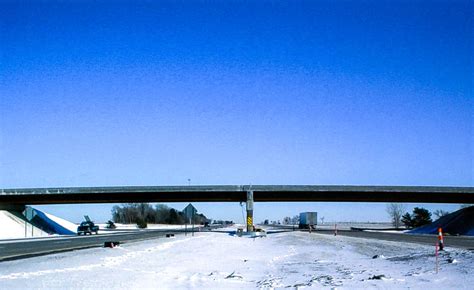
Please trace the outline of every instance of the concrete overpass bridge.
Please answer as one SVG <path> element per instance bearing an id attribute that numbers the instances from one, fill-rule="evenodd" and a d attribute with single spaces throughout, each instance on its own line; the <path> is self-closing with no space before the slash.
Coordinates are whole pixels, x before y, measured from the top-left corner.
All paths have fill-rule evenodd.
<path id="1" fill-rule="evenodd" d="M 423 186 L 327 186 L 305 185 L 213 185 L 207 186 L 133 186 L 111 187 L 73 187 L 0 189 L 0 208 L 39 204 L 109 203 L 142 202 L 246 202 L 247 208 L 247 227 L 249 231 L 253 224 L 253 202 L 295 202 L 299 201 L 328 202 L 390 202 L 413 203 L 474 203 L 474 187 L 445 187 Z"/>

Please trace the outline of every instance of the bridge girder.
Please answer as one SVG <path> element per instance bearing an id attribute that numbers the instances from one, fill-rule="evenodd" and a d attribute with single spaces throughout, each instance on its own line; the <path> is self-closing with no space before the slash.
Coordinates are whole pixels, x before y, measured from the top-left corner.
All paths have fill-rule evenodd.
<path id="1" fill-rule="evenodd" d="M 87 203 L 114 203 L 137 202 L 247 202 L 247 192 L 252 190 L 254 202 L 300 202 L 304 201 L 323 202 L 396 202 L 419 203 L 474 203 L 474 187 L 445 187 L 423 186 L 347 186 L 283 185 L 255 185 L 251 186 L 233 185 L 216 186 L 134 186 L 112 187 L 73 187 L 0 189 L 0 204 L 64 204 Z"/>

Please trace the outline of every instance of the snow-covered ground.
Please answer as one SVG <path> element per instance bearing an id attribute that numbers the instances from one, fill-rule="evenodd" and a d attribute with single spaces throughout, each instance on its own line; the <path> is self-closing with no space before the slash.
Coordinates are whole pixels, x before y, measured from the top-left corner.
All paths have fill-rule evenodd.
<path id="1" fill-rule="evenodd" d="M 306 287 L 347 289 L 360 288 L 471 289 L 474 284 L 474 252 L 450 248 L 440 256 L 440 269 L 437 275 L 435 271 L 434 247 L 412 244 L 296 232 L 271 234 L 266 238 L 240 238 L 221 233 L 198 233 L 193 237 L 178 236 L 171 239 L 164 238 L 126 244 L 114 249 L 98 248 L 0 263 L 0 283 L 2 289 L 15 288 L 106 288 L 125 289 L 156 288 L 198 288 L 202 289 L 243 288 Z"/>
<path id="2" fill-rule="evenodd" d="M 69 221 L 53 215 L 44 212 L 45 216 L 59 225 L 65 228 L 70 231 L 75 233 L 77 231 L 77 227 L 78 225 L 73 223 Z"/>
<path id="3" fill-rule="evenodd" d="M 34 226 L 29 222 L 25 222 L 25 220 L 6 210 L 0 210 L 0 240 L 41 238 L 48 237 L 57 237 L 59 234 L 50 234 Z M 56 216 L 43 212 L 44 216 L 48 219 L 67 230 L 71 231 L 72 233 L 76 233 L 79 224 L 76 224 Z M 98 224 L 100 228 L 99 234 L 110 234 L 116 232 L 122 232 L 126 230 L 132 231 L 137 230 L 137 224 L 116 224 L 116 230 L 112 230 L 106 229 L 106 224 Z M 185 229 L 184 225 L 151 224 L 150 224 L 149 223 L 147 229 Z M 192 228 L 189 224 L 187 228 Z M 195 227 L 200 227 L 200 225 L 195 225 Z"/>
<path id="4" fill-rule="evenodd" d="M 39 237 L 44 237 L 49 235 L 45 232 L 38 228 L 33 226 L 29 223 L 25 223 L 25 221 L 17 216 L 5 210 L 0 210 L 0 240 L 5 239 L 9 239 Z"/>
<path id="5" fill-rule="evenodd" d="M 326 229 L 333 230 L 336 223 L 338 231 L 339 230 L 348 230 L 352 228 L 377 229 L 382 229 L 393 228 L 393 225 L 391 223 L 375 222 L 369 222 L 365 223 L 359 222 L 326 222 L 323 224 L 318 224 L 317 227 L 319 229 Z"/>
<path id="6" fill-rule="evenodd" d="M 317 229 L 328 230 L 334 230 L 335 226 L 339 230 L 349 230 L 352 228 L 371 229 L 375 230 L 386 229 L 390 229 L 394 227 L 391 223 L 381 222 L 327 222 L 323 223 L 325 224 L 318 223 L 316 226 Z M 282 227 L 293 228 L 293 225 L 277 225 L 277 227 Z M 297 223 L 294 227 L 298 227 Z M 263 225 L 258 225 L 261 226 Z"/>

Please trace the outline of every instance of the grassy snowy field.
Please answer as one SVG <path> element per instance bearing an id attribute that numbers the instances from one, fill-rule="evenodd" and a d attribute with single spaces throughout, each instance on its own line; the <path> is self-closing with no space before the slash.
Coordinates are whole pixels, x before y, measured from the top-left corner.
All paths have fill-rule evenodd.
<path id="1" fill-rule="evenodd" d="M 434 247 L 412 244 L 296 232 L 270 234 L 267 238 L 239 238 L 223 233 L 198 233 L 193 237 L 178 236 L 172 239 L 159 239 L 127 244 L 113 249 L 99 248 L 0 263 L 0 283 L 2 289 L 15 288 L 112 288 L 120 289 L 159 288 L 283 288 L 287 287 L 296 288 L 304 287 L 348 289 L 359 288 L 391 288 L 471 289 L 474 282 L 474 252 L 449 248 L 440 257 L 440 269 L 437 275 L 435 271 Z"/>

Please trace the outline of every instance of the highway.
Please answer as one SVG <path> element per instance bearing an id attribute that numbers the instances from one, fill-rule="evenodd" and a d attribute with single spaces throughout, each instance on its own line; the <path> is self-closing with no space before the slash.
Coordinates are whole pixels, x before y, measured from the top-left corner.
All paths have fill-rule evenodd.
<path id="1" fill-rule="evenodd" d="M 169 233 L 176 234 L 184 234 L 184 230 L 174 230 L 161 229 L 157 230 L 147 230 L 118 233 L 83 236 L 71 236 L 52 238 L 33 239 L 12 241 L 0 241 L 0 262 L 37 256 L 55 253 L 103 246 L 104 242 L 109 241 L 116 241 L 123 243 L 150 239 L 163 238 Z M 338 230 L 338 235 L 350 237 L 401 242 L 415 243 L 434 246 L 437 240 L 436 235 L 419 235 L 375 232 L 344 230 Z M 445 236 L 444 239 L 446 247 L 451 247 L 472 250 L 474 250 L 474 237 L 460 236 Z M 276 227 L 275 230 L 268 229 L 268 234 L 275 234 L 293 230 L 280 227 Z M 317 230 L 312 233 L 317 234 L 334 235 L 334 231 L 330 230 Z M 216 230 L 216 234 L 221 233 L 228 233 L 228 231 Z"/>
<path id="2" fill-rule="evenodd" d="M 34 239 L 26 239 L 10 241 L 0 241 L 0 262 L 5 261 L 25 258 L 55 253 L 103 246 L 105 241 L 117 241 L 121 243 L 144 240 L 148 239 L 163 238 L 169 233 L 176 234 L 185 234 L 184 230 L 156 229 L 158 230 L 138 230 L 127 232 L 81 236 L 75 236 L 53 237 Z M 190 229 L 188 229 L 188 234 L 191 234 Z M 196 233 L 199 228 L 195 228 Z"/>
<path id="3" fill-rule="evenodd" d="M 358 238 L 373 239 L 400 242 L 416 243 L 434 246 L 437 240 L 437 235 L 406 234 L 371 231 L 351 230 L 342 230 L 338 229 L 337 235 Z M 452 247 L 471 250 L 474 250 L 474 236 L 444 236 L 444 242 L 446 247 Z M 293 231 L 293 226 L 281 225 L 273 225 L 265 227 L 269 230 L 288 231 Z M 334 229 L 322 229 L 320 228 L 311 232 L 313 233 L 329 235 L 334 235 Z M 295 230 L 308 232 L 308 230 L 301 230 L 296 227 Z"/>
<path id="4" fill-rule="evenodd" d="M 418 243 L 418 244 L 433 245 L 433 248 L 437 240 L 437 236 L 435 235 L 402 234 L 398 233 L 370 232 L 364 231 L 338 230 L 338 235 L 359 238 L 383 240 L 399 242 Z M 465 249 L 474 250 L 474 237 L 462 236 L 444 236 L 444 243 L 446 247 L 452 247 Z M 334 230 L 317 230 L 316 233 L 330 235 L 334 235 Z"/>

